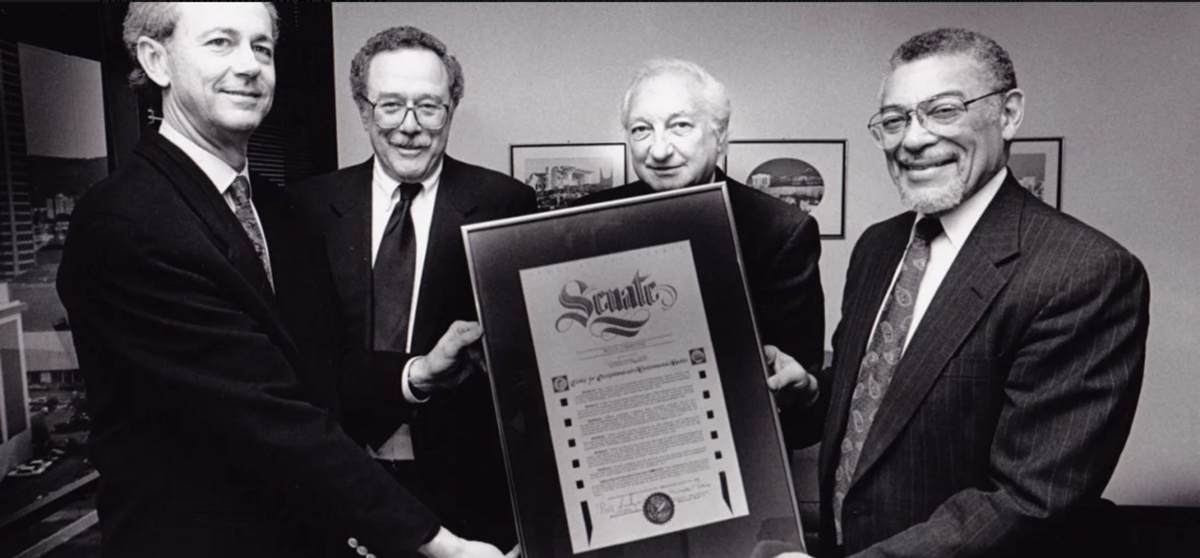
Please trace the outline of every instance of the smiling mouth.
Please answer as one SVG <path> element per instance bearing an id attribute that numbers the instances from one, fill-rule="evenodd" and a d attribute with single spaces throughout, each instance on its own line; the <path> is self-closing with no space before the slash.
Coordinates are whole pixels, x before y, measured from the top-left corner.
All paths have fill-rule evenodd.
<path id="1" fill-rule="evenodd" d="M 262 94 L 258 92 L 250 91 L 223 90 L 222 93 L 229 95 L 234 96 L 250 99 L 258 99 L 262 97 Z"/>
<path id="2" fill-rule="evenodd" d="M 955 161 L 951 157 L 950 159 L 930 161 L 900 161 L 901 166 L 908 171 L 921 171 L 928 170 L 950 165 Z"/>

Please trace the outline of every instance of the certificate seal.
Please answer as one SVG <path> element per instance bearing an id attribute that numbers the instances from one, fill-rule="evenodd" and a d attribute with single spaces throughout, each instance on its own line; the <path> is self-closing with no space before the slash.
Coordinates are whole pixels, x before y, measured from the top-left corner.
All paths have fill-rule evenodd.
<path id="1" fill-rule="evenodd" d="M 671 520 L 674 514 L 675 508 L 673 500 L 667 495 L 661 492 L 651 493 L 644 503 L 643 508 L 643 512 L 646 519 L 653 524 L 660 525 L 664 524 Z"/>

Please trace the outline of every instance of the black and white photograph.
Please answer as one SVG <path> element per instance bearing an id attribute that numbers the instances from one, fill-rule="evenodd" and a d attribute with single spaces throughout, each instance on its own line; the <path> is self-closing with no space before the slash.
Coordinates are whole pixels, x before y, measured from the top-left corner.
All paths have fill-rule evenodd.
<path id="1" fill-rule="evenodd" d="M 819 224 L 822 238 L 844 238 L 846 140 L 731 140 L 725 164 L 726 172 L 731 178 L 799 208 L 813 216 Z"/>
<path id="2" fill-rule="evenodd" d="M 0 558 L 404 558 L 756 558 L 1174 556 L 1200 550 L 1200 348 L 1199 188 L 1200 3 L 264 2 L 0 2 Z"/>
<path id="3" fill-rule="evenodd" d="M 523 182 L 537 193 L 539 211 L 563 208 L 572 202 L 589 194 L 625 184 L 625 143 L 584 143 L 580 144 L 520 144 L 511 146 L 511 176 Z"/>

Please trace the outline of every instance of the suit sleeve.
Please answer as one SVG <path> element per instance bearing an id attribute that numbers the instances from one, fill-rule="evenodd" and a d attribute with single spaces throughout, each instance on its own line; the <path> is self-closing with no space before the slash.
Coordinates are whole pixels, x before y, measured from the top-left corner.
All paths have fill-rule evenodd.
<path id="1" fill-rule="evenodd" d="M 819 370 L 823 360 L 824 328 L 824 299 L 818 264 L 821 251 L 819 228 L 814 218 L 806 217 L 788 233 L 787 239 L 770 264 L 763 287 L 764 295 L 758 309 L 762 314 L 759 318 L 763 330 L 764 342 L 775 345 L 786 353 L 792 356 L 808 370 Z"/>
<path id="2" fill-rule="evenodd" d="M 326 411 L 311 404 L 281 347 L 249 310 L 255 298 L 232 291 L 216 270 L 183 253 L 184 249 L 141 232 L 137 224 L 116 217 L 92 215 L 73 224 L 72 237 L 63 260 L 60 287 L 75 330 L 81 347 L 81 365 L 106 381 L 124 382 L 129 394 L 129 417 L 149 417 L 156 429 L 167 431 L 190 451 L 214 459 L 214 470 L 236 466 L 247 482 L 281 490 L 295 515 L 315 529 L 343 540 L 354 536 L 378 555 L 407 555 L 430 538 L 440 526 L 432 513 L 396 483 L 356 445 Z"/>
<path id="3" fill-rule="evenodd" d="M 855 555 L 863 557 L 966 557 L 1021 554 L 1021 549 L 1033 541 L 1062 536 L 1066 528 L 1081 528 L 1072 521 L 1100 499 L 1129 434 L 1142 381 L 1148 320 L 1149 286 L 1142 264 L 1125 251 L 1113 250 L 1091 258 L 1070 275 L 1038 313 L 1014 354 L 1004 391 L 1005 398 L 990 450 L 988 487 L 964 490 L 951 496 L 928 519 Z"/>
<path id="4" fill-rule="evenodd" d="M 766 275 L 764 303 L 758 304 L 759 320 L 764 343 L 772 344 L 793 357 L 809 372 L 820 371 L 824 360 L 824 299 L 818 264 L 821 251 L 819 228 L 814 218 L 806 217 L 791 232 L 782 248 L 772 262 Z M 820 402 L 809 409 L 793 405 L 782 410 L 781 421 L 788 446 L 793 448 L 811 445 L 821 438 L 824 414 L 824 407 Z M 822 397 L 828 392 L 828 384 L 819 382 Z"/>
<path id="5" fill-rule="evenodd" d="M 515 217 L 532 214 L 538 212 L 537 198 L 534 189 L 526 186 L 522 184 L 517 191 L 517 195 L 512 198 L 507 215 Z"/>

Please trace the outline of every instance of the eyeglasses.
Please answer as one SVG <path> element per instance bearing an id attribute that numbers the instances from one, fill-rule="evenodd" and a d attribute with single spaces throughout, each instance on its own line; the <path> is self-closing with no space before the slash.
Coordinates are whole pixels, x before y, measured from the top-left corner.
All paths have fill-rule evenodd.
<path id="1" fill-rule="evenodd" d="M 868 128 L 875 142 L 880 148 L 887 149 L 895 148 L 902 141 L 910 121 L 909 113 L 915 113 L 919 124 L 931 133 L 939 135 L 953 130 L 954 125 L 966 114 L 969 105 L 983 99 L 1009 91 L 1009 89 L 1002 89 L 968 100 L 963 100 L 956 97 L 934 97 L 921 102 L 912 108 L 888 108 L 874 115 L 868 122 Z"/>
<path id="2" fill-rule="evenodd" d="M 423 128 L 431 130 L 439 130 L 446 125 L 449 112 L 449 105 L 429 102 L 424 102 L 414 105 L 410 102 L 406 104 L 392 100 L 373 102 L 362 95 L 357 96 L 373 108 L 373 117 L 375 122 L 380 128 L 387 129 L 399 127 L 404 121 L 410 109 L 415 116 L 417 123 Z"/>

